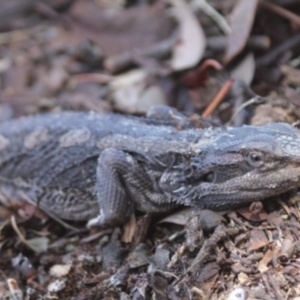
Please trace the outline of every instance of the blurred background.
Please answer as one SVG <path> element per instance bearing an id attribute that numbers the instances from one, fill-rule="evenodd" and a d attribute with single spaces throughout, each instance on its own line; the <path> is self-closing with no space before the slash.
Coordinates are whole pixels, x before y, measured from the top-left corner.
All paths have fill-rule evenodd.
<path id="1" fill-rule="evenodd" d="M 245 123 L 262 124 L 273 120 L 295 122 L 299 117 L 300 98 L 299 93 L 300 9 L 299 1 L 293 0 L 262 1 L 250 0 L 209 0 L 128 1 L 122 0 L 9 0 L 0 0 L 0 118 L 4 119 L 44 111 L 73 110 L 115 111 L 133 114 L 144 114 L 151 105 L 168 104 L 190 115 L 196 113 L 212 119 L 218 124 L 227 124 L 239 126 Z"/>
<path id="2" fill-rule="evenodd" d="M 66 110 L 79 110 L 144 115 L 151 106 L 163 104 L 172 106 L 191 117 L 197 127 L 250 124 L 261 125 L 272 121 L 297 122 L 300 116 L 300 0 L 155 0 L 0 0 L 0 122 L 25 115 Z M 278 197 L 265 211 L 263 206 L 242 209 L 226 214 L 226 229 L 223 216 L 216 217 L 205 212 L 210 222 L 202 222 L 202 216 L 193 220 L 184 227 L 190 216 L 183 213 L 171 215 L 166 224 L 152 226 L 148 215 L 129 222 L 122 236 L 119 230 L 87 231 L 83 224 L 80 231 L 64 227 L 32 208 L 18 209 L 18 220 L 4 207 L 0 207 L 0 258 L 0 299 L 123 299 L 240 299 L 300 299 L 299 252 L 299 198 L 297 204 L 288 206 Z M 209 226 L 208 234 L 197 227 L 200 223 Z M 25 218 L 25 211 L 36 218 Z M 218 227 L 212 235 L 213 225 Z"/>

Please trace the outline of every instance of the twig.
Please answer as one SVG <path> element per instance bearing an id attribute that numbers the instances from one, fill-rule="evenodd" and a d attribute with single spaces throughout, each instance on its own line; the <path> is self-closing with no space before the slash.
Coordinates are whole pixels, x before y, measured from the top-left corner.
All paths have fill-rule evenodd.
<path id="1" fill-rule="evenodd" d="M 63 15 L 57 12 L 53 6 L 52 8 L 49 4 L 45 3 L 40 2 L 36 3 L 35 8 L 36 12 L 40 14 L 42 16 L 56 21 L 60 23 L 61 23 L 61 25 L 66 27 L 71 26 L 71 23 L 67 15 Z"/>
<path id="2" fill-rule="evenodd" d="M 278 59 L 279 56 L 281 55 L 288 49 L 292 51 L 296 47 L 300 45 L 300 34 L 297 34 L 277 46 L 267 53 L 267 54 L 260 57 L 256 60 L 256 66 L 258 67 L 262 67 L 267 66 L 271 64 Z"/>
<path id="3" fill-rule="evenodd" d="M 224 97 L 228 92 L 234 81 L 234 79 L 230 78 L 222 87 L 210 104 L 205 110 L 202 115 L 202 117 L 206 117 L 210 116 L 223 99 Z"/>
<path id="4" fill-rule="evenodd" d="M 267 1 L 262 1 L 260 4 L 264 7 L 270 11 L 271 11 L 292 22 L 300 26 L 300 17 L 294 13 L 286 9 L 275 4 L 271 3 Z"/>
<path id="5" fill-rule="evenodd" d="M 265 102 L 265 101 L 266 100 L 261 97 L 257 96 L 255 97 L 254 97 L 244 103 L 239 107 L 238 108 L 233 115 L 228 123 L 228 125 L 231 124 L 231 123 L 236 116 L 245 108 L 248 106 L 255 104 L 261 104 Z"/>
<path id="6" fill-rule="evenodd" d="M 260 35 L 252 35 L 254 36 L 250 36 L 248 40 L 246 45 L 250 48 L 252 49 L 265 50 L 270 48 L 271 42 L 269 37 L 268 36 Z M 211 49 L 211 50 L 220 52 L 224 50 L 226 46 L 227 42 L 227 38 L 225 36 L 219 35 L 221 36 L 216 36 L 208 37 L 207 40 L 207 48 Z"/>
<path id="7" fill-rule="evenodd" d="M 191 3 L 192 8 L 199 9 L 200 9 L 213 20 L 226 35 L 228 35 L 231 33 L 231 29 L 225 18 L 208 3 L 207 2 L 206 0 L 193 0 Z"/>

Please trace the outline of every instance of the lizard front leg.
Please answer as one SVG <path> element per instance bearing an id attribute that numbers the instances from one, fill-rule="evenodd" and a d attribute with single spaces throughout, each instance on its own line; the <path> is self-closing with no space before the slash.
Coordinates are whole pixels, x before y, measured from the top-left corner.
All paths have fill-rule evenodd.
<path id="1" fill-rule="evenodd" d="M 88 227 L 99 226 L 114 226 L 125 222 L 135 210 L 152 213 L 168 211 L 177 205 L 165 195 L 159 187 L 157 183 L 147 172 L 140 160 L 139 163 L 134 156 L 121 150 L 112 148 L 108 148 L 102 152 L 98 159 L 95 189 L 100 209 L 100 213 L 96 218 L 92 219 L 88 222 Z"/>
<path id="2" fill-rule="evenodd" d="M 112 148 L 108 148 L 101 153 L 98 159 L 95 189 L 98 200 L 100 211 L 100 213 L 97 217 L 90 220 L 87 225 L 88 227 L 101 226 L 113 226 L 125 222 L 128 217 L 134 212 L 134 204 L 131 200 L 126 189 L 126 185 L 124 179 L 124 175 L 129 172 L 134 172 L 137 165 L 131 156 L 123 151 Z"/>
<path id="3" fill-rule="evenodd" d="M 134 211 L 135 207 L 135 203 L 133 202 L 130 194 L 130 190 L 132 182 L 137 182 L 142 178 L 138 178 L 142 173 L 138 164 L 131 155 L 121 150 L 109 148 L 103 151 L 99 157 L 98 160 L 96 175 L 96 182 L 95 189 L 100 209 L 100 213 L 97 217 L 90 220 L 87 225 L 88 227 L 101 226 L 112 226 L 123 223 L 127 220 Z"/>

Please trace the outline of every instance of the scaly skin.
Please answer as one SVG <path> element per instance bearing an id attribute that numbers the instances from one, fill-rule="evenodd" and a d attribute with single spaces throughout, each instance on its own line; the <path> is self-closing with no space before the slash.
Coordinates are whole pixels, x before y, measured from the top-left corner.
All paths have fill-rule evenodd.
<path id="1" fill-rule="evenodd" d="M 175 125 L 180 123 L 190 125 L 181 115 L 172 114 L 173 120 L 164 121 L 156 119 L 126 117 L 114 114 L 105 114 L 65 112 L 65 113 L 40 115 L 10 121 L 0 125 L 0 175 L 1 201 L 7 203 L 11 200 L 23 199 L 36 203 L 45 211 L 67 220 L 89 220 L 88 226 L 113 226 L 124 222 L 135 209 L 146 212 L 160 212 L 169 210 L 178 205 L 195 206 L 217 210 L 230 208 L 285 192 L 300 186 L 300 132 L 289 124 L 273 123 L 263 127 L 245 126 L 239 128 L 217 129 L 186 129 L 178 130 Z"/>

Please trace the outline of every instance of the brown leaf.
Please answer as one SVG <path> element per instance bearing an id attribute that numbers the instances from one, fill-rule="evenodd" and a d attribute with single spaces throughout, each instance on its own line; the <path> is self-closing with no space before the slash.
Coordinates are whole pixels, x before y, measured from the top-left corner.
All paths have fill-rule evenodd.
<path id="1" fill-rule="evenodd" d="M 274 249 L 268 249 L 265 253 L 264 257 L 262 259 L 259 263 L 258 266 L 258 270 L 262 273 L 267 271 L 268 269 L 268 264 L 272 261 L 273 257 L 277 255 L 279 252 L 279 247 L 274 247 Z"/>
<path id="2" fill-rule="evenodd" d="M 219 276 L 219 267 L 215 262 L 211 262 L 211 263 L 206 264 L 202 270 L 201 271 L 198 277 L 198 278 L 193 279 L 196 281 L 196 286 L 200 284 L 201 282 L 201 288 L 206 294 L 210 292 L 215 285 L 218 280 Z M 194 299 L 206 299 L 204 298 L 197 298 L 197 297 Z"/>
<path id="3" fill-rule="evenodd" d="M 173 4 L 174 8 L 175 15 L 179 23 L 179 39 L 178 43 L 174 46 L 171 62 L 171 68 L 175 71 L 186 69 L 193 67 L 198 63 L 203 56 L 206 45 L 206 38 L 202 28 L 200 24 L 195 16 L 190 10 L 187 4 L 182 0 L 168 0 Z"/>
<path id="4" fill-rule="evenodd" d="M 259 249 L 269 244 L 270 243 L 265 234 L 263 230 L 257 229 L 251 230 L 250 237 L 248 245 L 248 252 Z"/>
<path id="5" fill-rule="evenodd" d="M 227 63 L 233 59 L 245 46 L 249 36 L 253 23 L 256 11 L 258 0 L 241 0 L 237 2 L 237 3 L 231 15 L 231 27 L 232 31 L 228 38 L 226 49 L 225 53 L 224 62 Z"/>
<path id="6" fill-rule="evenodd" d="M 267 220 L 268 215 L 267 214 L 264 210 L 262 210 L 258 213 L 253 213 L 249 208 L 245 207 L 244 208 L 240 208 L 236 211 L 246 219 L 250 221 L 259 222 Z"/>

